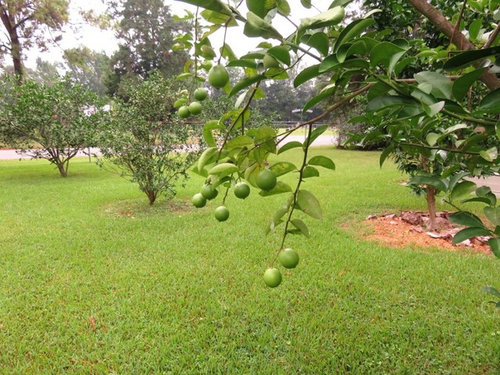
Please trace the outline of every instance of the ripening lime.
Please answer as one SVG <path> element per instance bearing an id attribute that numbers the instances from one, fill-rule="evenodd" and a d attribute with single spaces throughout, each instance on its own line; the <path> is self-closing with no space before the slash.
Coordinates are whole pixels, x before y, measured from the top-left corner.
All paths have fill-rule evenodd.
<path id="1" fill-rule="evenodd" d="M 264 281 L 266 285 L 272 288 L 276 287 L 280 284 L 282 280 L 282 276 L 280 272 L 277 268 L 268 268 L 263 275 Z"/>
<path id="2" fill-rule="evenodd" d="M 202 104 L 197 101 L 193 101 L 195 102 L 190 103 L 188 109 L 189 107 L 189 112 L 193 115 L 197 115 L 201 113 L 202 111 Z"/>
<path id="3" fill-rule="evenodd" d="M 222 88 L 228 83 L 229 79 L 229 75 L 227 71 L 224 66 L 220 65 L 214 65 L 210 70 L 208 76 L 209 83 L 214 87 L 217 88 Z"/>
<path id="4" fill-rule="evenodd" d="M 273 189 L 276 185 L 277 181 L 276 177 L 272 171 L 268 169 L 264 169 L 257 175 L 256 179 L 256 183 L 259 188 L 265 191 L 269 191 Z"/>
<path id="5" fill-rule="evenodd" d="M 215 218 L 220 222 L 225 221 L 229 218 L 229 210 L 224 206 L 220 206 L 215 209 L 214 214 Z"/>
<path id="6" fill-rule="evenodd" d="M 196 193 L 198 194 L 193 195 L 192 199 L 192 203 L 195 207 L 200 208 L 205 206 L 206 204 L 206 198 L 200 193 Z"/>
<path id="7" fill-rule="evenodd" d="M 208 95 L 208 91 L 204 88 L 197 88 L 194 92 L 194 98 L 198 101 L 202 101 L 206 99 Z"/>
<path id="8" fill-rule="evenodd" d="M 264 68 L 266 69 L 273 68 L 279 68 L 279 62 L 272 56 L 268 54 L 266 54 L 263 59 Z"/>
<path id="9" fill-rule="evenodd" d="M 201 193 L 206 199 L 211 200 L 215 198 L 218 194 L 218 191 L 212 186 L 214 185 L 206 184 L 202 186 Z"/>
<path id="10" fill-rule="evenodd" d="M 250 188 L 248 184 L 244 182 L 237 183 L 234 189 L 234 193 L 237 198 L 244 199 L 250 194 Z"/>
<path id="11" fill-rule="evenodd" d="M 287 248 L 280 252 L 278 259 L 281 265 L 286 268 L 291 269 L 291 268 L 295 268 L 299 262 L 299 257 L 298 253 L 294 250 L 290 248 Z"/>
<path id="12" fill-rule="evenodd" d="M 184 105 L 179 108 L 178 113 L 179 116 L 184 119 L 189 117 L 191 114 L 191 113 L 188 106 Z"/>

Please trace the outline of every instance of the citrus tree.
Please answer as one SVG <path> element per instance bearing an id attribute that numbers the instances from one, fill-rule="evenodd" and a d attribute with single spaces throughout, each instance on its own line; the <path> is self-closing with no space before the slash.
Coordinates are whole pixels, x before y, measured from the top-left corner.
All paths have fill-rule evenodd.
<path id="1" fill-rule="evenodd" d="M 287 0 L 262 1 L 254 0 L 241 1 L 227 4 L 219 0 L 183 0 L 198 7 L 195 14 L 189 13 L 186 18 L 194 18 L 195 32 L 177 37 L 183 48 L 194 51 L 193 59 L 187 63 L 179 78 L 191 78 L 204 81 L 236 98 L 236 108 L 221 117 L 204 123 L 203 134 L 207 147 L 197 162 L 195 171 L 207 178 L 199 193 L 193 197 L 194 206 L 202 206 L 217 195 L 218 190 L 224 190 L 222 204 L 215 213 L 217 219 L 226 220 L 229 212 L 224 203 L 229 190 L 234 188 L 238 197 L 242 184 L 252 185 L 264 197 L 277 194 L 283 194 L 283 204 L 270 221 L 269 231 L 282 230 L 282 240 L 264 275 L 265 283 L 273 288 L 281 283 L 281 273 L 276 266 L 277 260 L 286 268 L 297 265 L 298 255 L 286 247 L 287 236 L 293 234 L 310 235 L 306 217 L 322 219 L 321 205 L 311 189 L 304 189 L 303 181 L 320 174 L 320 168 L 335 169 L 335 163 L 323 155 L 309 156 L 311 143 L 326 130 L 326 126 L 315 127 L 315 123 L 362 95 L 366 97 L 367 104 L 362 119 L 372 125 L 368 134 L 355 140 L 359 142 L 382 141 L 387 146 L 381 156 L 381 164 L 390 155 L 400 157 L 404 166 L 417 165 L 411 183 L 425 190 L 430 207 L 434 206 L 435 195 L 440 191 L 447 191 L 455 198 L 469 194 L 473 189 L 463 178 L 468 175 L 487 174 L 498 170 L 500 83 L 495 74 L 495 56 L 500 53 L 497 24 L 477 31 L 489 35 L 485 43 L 476 45 L 469 41 L 462 32 L 459 19 L 456 28 L 432 5 L 422 0 L 409 0 L 418 17 L 423 16 L 451 41 L 446 53 L 420 45 L 415 53 L 415 43 L 401 38 L 388 37 L 388 31 L 376 31 L 372 12 L 355 19 L 344 20 L 346 0 L 334 0 L 312 17 L 302 18 L 297 25 L 288 16 L 300 11 L 300 7 L 312 8 L 311 1 L 301 0 L 301 5 L 293 10 Z M 293 86 L 298 87 L 314 79 L 327 81 L 320 92 L 308 100 L 302 109 L 304 112 L 332 98 L 337 98 L 322 113 L 296 126 L 307 130 L 305 142 L 287 141 L 287 137 L 295 128 L 278 135 L 274 129 L 264 126 L 249 130 L 245 125 L 251 116 L 253 102 L 260 99 L 265 100 L 265 82 L 289 78 L 289 72 L 296 68 L 305 57 L 316 62 L 304 68 L 293 78 Z M 225 40 L 217 51 L 209 39 L 216 30 L 223 29 L 226 36 L 229 28 L 240 29 L 246 37 L 264 39 L 255 49 L 238 58 Z M 296 148 L 303 150 L 302 163 L 298 165 L 285 161 L 275 161 L 269 156 L 283 153 Z M 477 6 L 476 15 L 498 17 L 498 1 L 483 2 L 469 1 Z M 226 67 L 241 67 L 246 76 L 232 86 Z M 294 23 L 294 32 L 286 36 L 279 30 L 280 21 Z M 492 247 L 497 255 L 499 225 L 494 221 Z M 294 187 L 280 180 L 281 176 L 293 172 L 297 177 Z M 420 69 L 412 78 L 402 78 L 403 74 L 416 66 Z M 425 64 L 417 60 L 428 56 Z"/>
<path id="2" fill-rule="evenodd" d="M 4 103 L 0 108 L 0 134 L 6 144 L 19 149 L 35 158 L 41 158 L 46 159 L 57 167 L 61 177 L 67 177 L 70 160 L 77 155 L 78 151 L 94 144 L 99 124 L 102 118 L 103 113 L 99 110 L 102 104 L 97 95 L 74 83 L 68 78 L 60 79 L 54 83 L 38 83 L 34 80 L 26 79 L 23 85 L 12 85 L 12 78 L 5 77 Z"/>
<path id="3" fill-rule="evenodd" d="M 140 190 L 146 195 L 151 206 L 161 194 L 171 199 L 176 193 L 175 187 L 178 180 L 183 177 L 187 177 L 186 170 L 197 156 L 196 150 L 190 150 L 188 144 L 191 137 L 197 135 L 192 132 L 192 127 L 180 119 L 175 112 L 174 105 L 176 98 L 180 96 L 180 91 L 171 80 L 164 78 L 160 73 L 156 73 L 136 86 L 127 86 L 127 92 L 128 102 L 117 98 L 112 104 L 108 119 L 100 129 L 99 146 L 103 157 L 99 162 L 101 166 L 105 165 L 103 158 L 109 160 L 119 168 L 120 173 L 139 185 Z"/>

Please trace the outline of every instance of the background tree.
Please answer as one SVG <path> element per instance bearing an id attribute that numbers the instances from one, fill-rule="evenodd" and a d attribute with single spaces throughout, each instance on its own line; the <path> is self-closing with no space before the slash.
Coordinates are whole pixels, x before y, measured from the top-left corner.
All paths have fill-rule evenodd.
<path id="1" fill-rule="evenodd" d="M 96 95 L 75 84 L 68 79 L 61 80 L 54 84 L 46 83 L 40 83 L 27 79 L 23 85 L 10 86 L 12 93 L 8 101 L 1 110 L 0 121 L 0 132 L 10 145 L 29 153 L 34 158 L 43 158 L 56 165 L 62 177 L 67 177 L 69 162 L 82 148 L 92 145 L 95 140 L 96 130 L 102 114 L 98 109 L 101 105 Z"/>
<path id="2" fill-rule="evenodd" d="M 62 27 L 68 20 L 68 7 L 69 1 L 65 0 L 0 0 L 0 16 L 7 40 L 1 41 L 0 48 L 0 54 L 9 53 L 12 59 L 15 74 L 22 80 L 24 74 L 22 61 L 23 55 L 23 50 L 36 46 L 40 48 L 45 48 L 52 31 L 60 31 Z M 61 37 L 59 35 L 54 38 L 57 40 Z"/>
<path id="3" fill-rule="evenodd" d="M 111 71 L 110 66 L 110 59 L 104 52 L 96 52 L 86 47 L 66 49 L 64 55 L 65 64 L 74 80 L 86 88 L 96 93 L 100 96 L 104 96 L 106 92 L 105 80 L 109 75 Z"/>
<path id="4" fill-rule="evenodd" d="M 103 157 L 118 166 L 122 174 L 139 185 L 140 190 L 147 195 L 151 206 L 161 194 L 171 198 L 176 194 L 175 185 L 179 179 L 187 177 L 187 169 L 198 155 L 194 152 L 189 152 L 190 137 L 194 137 L 193 128 L 179 119 L 175 111 L 174 104 L 179 95 L 178 90 L 171 80 L 164 78 L 159 72 L 150 75 L 148 79 L 144 80 L 138 85 L 132 85 L 127 87 L 128 102 L 118 99 L 112 105 L 109 122 L 104 125 L 101 131 L 100 142 L 100 147 Z M 100 164 L 105 165 L 101 159 Z"/>
<path id="5" fill-rule="evenodd" d="M 118 51 L 113 54 L 110 61 L 111 71 L 106 81 L 108 93 L 112 95 L 118 92 L 122 80 L 126 77 L 131 75 L 146 78 L 152 71 L 159 71 L 168 77 L 180 73 L 187 59 L 187 53 L 172 50 L 175 34 L 187 30 L 187 23 L 175 20 L 170 13 L 169 7 L 161 0 L 142 0 L 138 1 L 128 0 L 110 1 L 109 10 L 113 18 L 117 19 L 117 36 L 120 42 Z"/>

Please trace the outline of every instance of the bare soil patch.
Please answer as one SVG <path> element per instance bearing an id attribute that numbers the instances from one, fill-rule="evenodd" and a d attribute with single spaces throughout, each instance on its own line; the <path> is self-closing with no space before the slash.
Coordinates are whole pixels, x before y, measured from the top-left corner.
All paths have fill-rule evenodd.
<path id="1" fill-rule="evenodd" d="M 455 234 L 463 228 L 452 223 L 447 219 L 451 212 L 439 212 L 437 220 L 438 226 L 438 230 L 432 231 L 427 230 L 426 227 L 429 219 L 427 214 L 423 212 L 413 211 L 403 211 L 400 215 L 392 214 L 371 215 L 366 218 L 363 223 L 365 228 L 364 238 L 382 243 L 397 248 L 411 247 L 424 248 L 436 247 L 451 251 L 458 251 L 467 249 L 490 255 L 491 251 L 487 243 L 489 237 L 475 237 L 458 244 L 453 244 L 452 239 Z"/>
<path id="2" fill-rule="evenodd" d="M 141 199 L 125 200 L 118 201 L 105 205 L 103 208 L 105 214 L 114 217 L 129 218 L 131 219 L 148 216 L 164 215 L 166 213 L 180 215 L 192 211 L 192 206 L 189 202 L 175 200 L 165 201 L 161 199 L 152 206 L 149 205 L 147 199 L 141 197 Z"/>

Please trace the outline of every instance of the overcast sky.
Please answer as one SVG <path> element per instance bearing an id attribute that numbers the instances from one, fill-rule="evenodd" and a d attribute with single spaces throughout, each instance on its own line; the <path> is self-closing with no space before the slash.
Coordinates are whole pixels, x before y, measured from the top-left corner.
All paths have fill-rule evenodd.
<path id="1" fill-rule="evenodd" d="M 100 52 L 104 51 L 109 57 L 117 48 L 117 41 L 111 30 L 103 30 L 83 24 L 83 21 L 79 15 L 79 10 L 93 10 L 99 13 L 105 11 L 105 6 L 103 0 L 71 0 L 70 5 L 70 22 L 64 29 L 63 37 L 57 46 L 51 47 L 49 51 L 42 53 L 35 50 L 26 52 L 26 65 L 32 68 L 36 67 L 36 58 L 40 57 L 44 60 L 52 62 L 61 62 L 63 49 L 85 46 Z M 242 32 L 243 28 L 231 28 L 226 40 L 238 56 L 247 52 L 257 45 L 261 40 L 257 38 L 250 39 L 243 36 Z M 299 0 L 289 0 L 292 9 L 301 10 L 291 17 L 296 24 L 300 23 L 300 19 L 319 13 L 314 9 L 306 9 L 302 7 Z M 194 13 L 195 7 L 177 0 L 165 0 L 166 4 L 169 5 L 173 14 L 184 15 L 184 8 Z M 277 16 L 275 26 L 283 35 L 288 35 L 294 30 L 294 26 L 282 17 Z M 212 35 L 211 40 L 214 47 L 222 46 L 222 30 Z M 315 2 L 318 9 L 322 11 L 327 9 L 331 1 L 322 0 Z M 247 10 L 243 3 L 240 9 L 242 14 L 246 14 Z M 5 63 L 10 64 L 7 56 Z"/>

